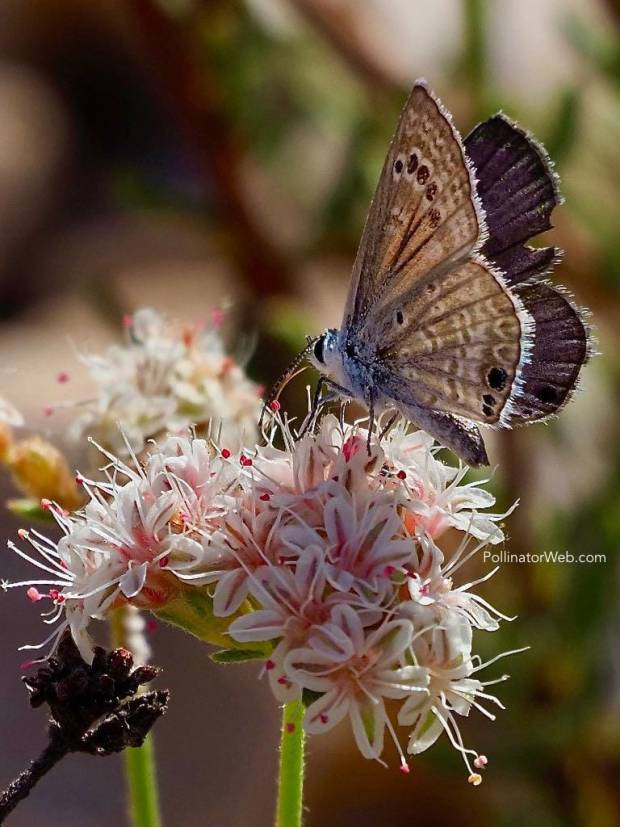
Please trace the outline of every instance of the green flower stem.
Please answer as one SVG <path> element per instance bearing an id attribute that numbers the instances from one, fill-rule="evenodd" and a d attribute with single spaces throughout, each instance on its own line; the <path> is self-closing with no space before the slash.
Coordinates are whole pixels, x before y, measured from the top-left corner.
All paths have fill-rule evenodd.
<path id="1" fill-rule="evenodd" d="M 152 735 L 149 734 L 140 748 L 126 748 L 123 753 L 125 778 L 129 793 L 129 809 L 133 827 L 160 827 L 161 821 Z"/>
<path id="2" fill-rule="evenodd" d="M 294 701 L 283 706 L 282 726 L 281 730 L 277 809 L 275 827 L 301 827 L 302 821 L 303 797 L 303 787 L 305 763 L 304 756 L 305 736 L 302 724 L 304 712 L 304 707 L 301 701 Z"/>
<path id="3" fill-rule="evenodd" d="M 124 771 L 129 800 L 128 804 L 132 827 L 161 827 L 161 820 L 155 760 L 152 736 L 148 735 L 140 748 L 126 748 L 123 752 Z M 111 631 L 112 643 L 113 647 L 126 646 L 125 621 L 125 610 L 121 608 L 113 613 L 111 620 Z"/>

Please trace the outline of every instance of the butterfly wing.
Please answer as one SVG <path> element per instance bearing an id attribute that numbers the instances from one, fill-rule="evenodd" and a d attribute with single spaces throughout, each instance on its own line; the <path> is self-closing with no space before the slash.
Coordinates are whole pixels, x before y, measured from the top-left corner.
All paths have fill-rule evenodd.
<path id="1" fill-rule="evenodd" d="M 422 82 L 417 81 L 403 110 L 383 168 L 366 223 L 353 271 L 349 296 L 345 307 L 343 327 L 349 337 L 364 336 L 363 330 L 373 324 L 373 317 L 388 293 L 392 298 L 411 286 L 413 281 L 425 278 L 437 268 L 448 268 L 463 258 L 484 240 L 484 217 L 475 193 L 475 182 L 458 135 L 452 124 L 448 113 Z"/>
<path id="2" fill-rule="evenodd" d="M 372 371 L 378 397 L 392 399 L 402 408 L 411 406 L 448 414 L 491 425 L 505 424 L 512 394 L 531 348 L 532 319 L 521 300 L 508 289 L 501 274 L 481 256 L 475 255 L 464 263 L 438 275 L 421 290 L 412 288 L 404 304 L 397 300 L 394 313 L 390 304 L 378 323 L 376 332 L 381 345 Z"/>
<path id="3" fill-rule="evenodd" d="M 523 368 L 519 392 L 513 398 L 506 423 L 510 427 L 544 419 L 557 413 L 570 399 L 576 386 L 581 368 L 589 358 L 591 347 L 589 331 L 584 320 L 584 312 L 575 306 L 566 291 L 543 282 L 518 286 L 516 292 L 535 323 L 535 337 L 530 355 Z"/>
<path id="4" fill-rule="evenodd" d="M 483 254 L 500 268 L 533 319 L 535 327 L 534 343 L 527 362 L 523 367 L 519 391 L 514 395 L 506 422 L 510 427 L 546 418 L 558 412 L 571 398 L 582 366 L 587 360 L 591 351 L 590 335 L 583 310 L 577 308 L 565 290 L 539 281 L 559 259 L 559 249 L 550 246 L 534 248 L 526 244 L 531 238 L 551 228 L 550 220 L 553 209 L 562 202 L 558 179 L 543 145 L 503 115 L 498 114 L 477 126 L 465 140 L 466 150 L 476 169 L 477 191 L 486 213 L 489 236 L 482 249 Z"/>
<path id="5" fill-rule="evenodd" d="M 502 114 L 497 114 L 477 126 L 464 140 L 465 150 L 475 169 L 477 181 L 477 192 L 485 211 L 489 235 L 481 251 L 485 257 L 503 271 L 509 284 L 522 283 L 548 271 L 560 256 L 556 247 L 532 248 L 527 243 L 531 238 L 551 228 L 550 217 L 554 208 L 562 202 L 557 175 L 553 170 L 549 156 L 541 144 Z"/>

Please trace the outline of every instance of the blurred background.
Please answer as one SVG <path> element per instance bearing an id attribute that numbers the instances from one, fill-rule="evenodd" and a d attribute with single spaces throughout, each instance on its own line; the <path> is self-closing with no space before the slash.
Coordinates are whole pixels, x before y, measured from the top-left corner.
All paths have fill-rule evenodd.
<path id="1" fill-rule="evenodd" d="M 473 790 L 446 739 L 415 761 L 409 778 L 359 757 L 347 726 L 310 743 L 306 825 L 345 827 L 471 825 L 554 827 L 561 825 L 620 826 L 620 419 L 618 415 L 620 314 L 620 8 L 618 0 L 321 0 L 2 0 L 0 18 L 0 393 L 22 410 L 31 429 L 59 440 L 60 420 L 43 416 L 46 401 L 87 398 L 92 389 L 74 350 L 98 350 L 119 337 L 121 315 L 145 304 L 193 320 L 226 301 L 233 303 L 230 343 L 256 380 L 269 386 L 307 335 L 339 322 L 357 240 L 398 113 L 414 77 L 425 76 L 450 110 L 462 133 L 501 107 L 545 142 L 561 176 L 566 203 L 554 216 L 556 227 L 546 240 L 566 250 L 556 274 L 592 312 L 602 353 L 584 372 L 583 391 L 557 422 L 494 438 L 489 451 L 497 469 L 491 484 L 503 508 L 519 497 L 522 505 L 508 522 L 509 551 L 603 553 L 607 562 L 595 565 L 504 565 L 483 592 L 501 610 L 520 618 L 489 639 L 479 631 L 476 650 L 486 656 L 530 643 L 531 650 L 505 664 L 513 679 L 498 692 L 508 707 L 495 724 L 475 715 L 462 726 L 465 739 L 491 758 L 484 785 Z M 169 713 L 155 731 L 166 825 L 230 827 L 271 824 L 279 711 L 253 665 L 222 668 L 209 662 L 204 645 L 161 625 L 150 634 L 155 658 L 174 694 Z M 117 759 L 68 758 L 9 819 L 11 827 L 124 824 L 123 780 Z M 18 644 L 42 639 L 38 611 L 13 591 L 0 600 L 0 786 L 4 786 L 43 746 L 43 715 L 30 712 L 20 681 Z M 21 579 L 25 566 L 3 551 L 2 577 Z M 303 379 L 285 401 L 291 410 L 304 406 Z M 2 537 L 13 537 L 18 522 L 3 513 Z M 67 371 L 71 381 L 61 389 L 55 378 Z"/>

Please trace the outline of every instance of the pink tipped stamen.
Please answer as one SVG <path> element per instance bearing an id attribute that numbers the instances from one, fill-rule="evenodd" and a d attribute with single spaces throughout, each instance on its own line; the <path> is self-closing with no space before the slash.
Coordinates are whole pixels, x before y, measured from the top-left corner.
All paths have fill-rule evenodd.
<path id="1" fill-rule="evenodd" d="M 25 671 L 31 668 L 36 662 L 37 661 L 32 660 L 28 660 L 22 662 L 19 667 L 20 671 Z"/>
<path id="2" fill-rule="evenodd" d="M 473 764 L 476 769 L 483 769 L 487 766 L 488 762 L 487 756 L 482 754 L 478 756 L 474 759 Z"/>
<path id="3" fill-rule="evenodd" d="M 133 316 L 130 314 L 124 314 L 122 319 L 122 323 L 123 327 L 127 329 L 132 327 L 133 325 Z"/>
<path id="4" fill-rule="evenodd" d="M 386 577 L 390 577 L 395 573 L 396 569 L 393 565 L 387 565 L 384 569 L 384 574 Z"/>
<path id="5" fill-rule="evenodd" d="M 322 713 L 319 717 L 320 722 L 325 725 L 329 722 L 329 716 L 326 714 Z"/>
<path id="6" fill-rule="evenodd" d="M 270 404 L 269 406 L 272 412 L 277 412 L 281 409 L 281 405 L 279 401 L 277 400 L 273 400 Z"/>
<path id="7" fill-rule="evenodd" d="M 260 495 L 259 499 L 264 502 L 268 502 L 271 498 L 271 496 L 269 493 L 265 493 L 261 495 Z"/>
<path id="8" fill-rule="evenodd" d="M 164 568 L 169 565 L 170 559 L 169 555 L 166 555 L 160 559 L 159 564 L 160 568 Z"/>
<path id="9" fill-rule="evenodd" d="M 230 458 L 231 454 L 230 450 L 224 447 L 221 451 L 221 456 L 225 459 L 226 459 Z"/>
<path id="10" fill-rule="evenodd" d="M 40 593 L 36 587 L 32 586 L 26 590 L 26 594 L 27 598 L 33 603 L 38 602 L 44 598 L 44 595 Z"/>
<path id="11" fill-rule="evenodd" d="M 49 417 L 53 415 L 55 411 L 55 406 L 51 404 L 46 404 L 43 409 L 43 412 L 46 417 Z"/>
<path id="12" fill-rule="evenodd" d="M 273 660 L 269 659 L 265 662 L 265 670 L 270 671 L 274 669 L 276 664 Z"/>
<path id="13" fill-rule="evenodd" d="M 253 464 L 253 460 L 249 457 L 248 457 L 243 454 L 241 454 L 240 459 L 240 464 L 244 467 L 251 467 Z"/>
<path id="14" fill-rule="evenodd" d="M 401 757 L 401 760 L 399 768 L 400 772 L 406 775 L 410 774 L 410 767 L 408 763 L 406 761 L 404 757 Z"/>
<path id="15" fill-rule="evenodd" d="M 56 377 L 56 381 L 60 384 L 65 384 L 69 382 L 70 380 L 70 375 L 67 371 L 62 371 L 58 373 Z"/>
<path id="16" fill-rule="evenodd" d="M 401 480 L 405 480 L 407 475 L 405 471 L 404 470 L 400 470 L 397 474 L 397 478 Z"/>
<path id="17" fill-rule="evenodd" d="M 225 320 L 225 315 L 224 311 L 220 308 L 213 308 L 211 312 L 211 322 L 213 326 L 217 328 L 222 326 Z"/>

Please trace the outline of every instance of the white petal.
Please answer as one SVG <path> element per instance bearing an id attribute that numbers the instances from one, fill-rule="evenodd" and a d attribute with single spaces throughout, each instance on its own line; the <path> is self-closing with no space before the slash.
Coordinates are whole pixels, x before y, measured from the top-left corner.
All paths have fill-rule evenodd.
<path id="1" fill-rule="evenodd" d="M 144 585 L 146 579 L 148 564 L 147 562 L 137 565 L 130 565 L 126 573 L 121 578 L 119 582 L 119 586 L 122 593 L 129 599 L 134 597 L 140 592 Z"/>
<path id="2" fill-rule="evenodd" d="M 228 628 L 228 633 L 235 640 L 239 642 L 246 642 L 270 640 L 283 636 L 283 619 L 279 613 L 269 610 L 256 610 L 236 619 Z"/>
<path id="3" fill-rule="evenodd" d="M 213 602 L 213 612 L 216 617 L 225 617 L 230 615 L 237 611 L 247 596 L 248 590 L 248 575 L 243 569 L 239 568 L 225 573 L 220 579 L 216 587 Z"/>

